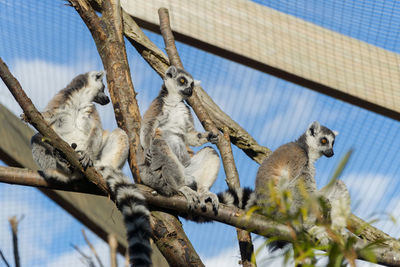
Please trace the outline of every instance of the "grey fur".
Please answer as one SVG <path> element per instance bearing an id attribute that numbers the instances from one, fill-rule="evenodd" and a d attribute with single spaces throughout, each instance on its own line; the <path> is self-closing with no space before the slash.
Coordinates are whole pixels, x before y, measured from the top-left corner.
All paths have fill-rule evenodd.
<path id="1" fill-rule="evenodd" d="M 291 212 L 295 212 L 305 203 L 304 194 L 298 189 L 301 183 L 310 197 L 322 196 L 331 204 L 331 227 L 346 237 L 346 221 L 350 214 L 350 196 L 345 185 L 342 181 L 335 182 L 332 186 L 317 190 L 315 179 L 315 170 L 314 163 L 323 155 L 329 157 L 333 156 L 333 146 L 335 138 L 339 133 L 320 125 L 318 122 L 313 122 L 302 136 L 294 142 L 287 143 L 278 148 L 267 158 L 263 162 L 259 168 L 256 177 L 256 184 L 254 193 L 245 193 L 246 200 L 237 199 L 233 206 L 249 209 L 252 206 L 256 205 L 263 208 L 264 212 L 273 204 L 271 199 L 270 182 L 274 192 L 286 190 L 292 192 Z M 324 227 L 314 225 L 317 219 L 311 213 L 307 221 L 304 222 L 303 229 L 307 231 L 313 236 L 325 244 L 330 240 Z M 220 198 L 220 202 L 231 204 L 233 199 L 238 198 L 244 193 L 232 190 L 225 192 Z M 272 214 L 267 215 L 281 216 L 276 212 Z"/>
<path id="2" fill-rule="evenodd" d="M 186 197 L 190 209 L 197 207 L 205 208 L 207 200 L 211 202 L 215 211 L 218 207 L 218 197 L 209 191 L 218 174 L 220 163 L 218 155 L 214 149 L 210 147 L 203 148 L 191 158 L 187 146 L 199 146 L 209 142 L 216 143 L 218 139 L 218 133 L 206 132 L 202 133 L 195 131 L 193 117 L 189 108 L 184 102 L 193 93 L 195 82 L 191 75 L 183 70 L 170 66 L 166 72 L 164 82 L 157 98 L 152 103 L 144 115 L 140 135 L 141 143 L 145 156 L 139 167 L 140 172 L 143 183 L 151 187 L 161 194 L 169 196 L 181 193 Z"/>
<path id="3" fill-rule="evenodd" d="M 104 73 L 93 71 L 78 76 L 64 89 L 55 95 L 42 114 L 46 121 L 61 138 L 77 150 L 81 164 L 85 168 L 93 166 L 101 173 L 106 182 L 124 217 L 125 224 L 130 230 L 128 236 L 131 264 L 137 266 L 151 266 L 151 261 L 150 257 L 151 251 L 149 238 L 151 234 L 149 219 L 149 213 L 143 196 L 122 172 L 122 168 L 128 155 L 129 146 L 127 133 L 120 129 L 116 129 L 110 133 L 103 130 L 99 115 L 93 102 L 104 105 L 110 102 L 104 91 L 105 86 L 102 81 Z M 70 165 L 65 159 L 63 154 L 45 141 L 40 133 L 36 133 L 31 140 L 33 158 L 42 172 L 45 179 L 59 183 L 68 183 L 83 177 L 81 173 Z"/>

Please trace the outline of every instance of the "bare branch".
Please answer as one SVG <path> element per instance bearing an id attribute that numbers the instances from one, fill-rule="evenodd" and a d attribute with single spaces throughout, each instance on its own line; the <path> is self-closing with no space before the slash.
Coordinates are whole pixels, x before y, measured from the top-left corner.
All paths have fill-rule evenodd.
<path id="1" fill-rule="evenodd" d="M 226 182 L 230 188 L 240 188 L 240 183 L 232 152 L 229 136 L 229 132 L 227 126 L 224 129 L 224 137 L 219 139 L 219 141 L 217 145 L 221 155 L 226 176 Z M 172 64 L 183 69 L 183 66 L 176 48 L 174 37 L 171 30 L 168 10 L 165 8 L 160 8 L 158 11 L 160 23 L 160 27 L 168 57 L 171 63 Z M 240 249 L 242 265 L 248 267 L 254 266 L 251 262 L 251 256 L 254 250 L 252 245 L 250 233 L 237 228 L 237 232 Z M 203 107 L 196 96 L 192 97 L 188 99 L 188 101 L 206 130 L 214 132 L 218 132 L 218 130 L 212 122 L 208 113 Z"/>
<path id="2" fill-rule="evenodd" d="M 224 127 L 228 127 L 230 138 L 232 143 L 241 149 L 251 158 L 260 164 L 271 152 L 268 148 L 260 146 L 254 138 L 249 135 L 246 131 L 219 108 L 201 87 L 196 87 L 191 98 L 198 98 L 203 106 L 208 112 L 210 121 L 203 121 L 202 124 L 212 122 L 222 132 Z M 122 10 L 124 30 L 124 35 L 155 71 L 163 78 L 165 72 L 169 65 L 169 62 L 167 58 L 157 46 L 149 40 L 143 32 L 137 25 L 131 16 Z M 91 0 L 92 5 L 97 2 L 101 2 L 101 0 Z"/>
<path id="3" fill-rule="evenodd" d="M 117 261 L 117 253 L 116 255 L 117 250 L 117 246 L 118 244 L 114 234 L 109 234 L 108 237 L 108 242 L 110 250 L 110 267 L 116 267 L 118 266 Z"/>
<path id="4" fill-rule="evenodd" d="M 115 115 L 118 126 L 126 131 L 129 137 L 129 144 L 130 148 L 128 161 L 131 171 L 136 182 L 140 182 L 139 172 L 137 167 L 136 154 L 139 142 L 140 123 L 141 119 L 135 93 L 131 79 L 123 37 L 123 29 L 122 24 L 121 9 L 117 0 L 111 0 L 94 2 L 102 15 L 101 19 L 97 16 L 93 8 L 78 0 L 69 0 L 88 27 L 96 44 L 97 49 L 102 60 L 104 67 L 107 72 L 107 81 L 110 94 L 114 107 Z M 189 240 L 181 228 L 181 225 L 175 217 L 168 214 L 164 214 L 156 219 L 153 214 L 152 220 L 158 220 L 158 224 L 173 224 L 176 230 L 175 234 L 168 232 L 156 233 L 176 240 L 175 247 L 159 247 L 171 265 L 189 266 L 191 263 L 185 261 L 191 258 L 196 258 L 196 262 L 201 263 L 201 260 L 191 245 Z M 174 250 L 175 260 L 181 260 L 177 262 L 168 257 L 172 253 L 165 253 L 169 248 Z M 190 253 L 192 257 L 184 257 L 182 253 Z M 153 228 L 153 232 L 158 230 Z"/>
<path id="5" fill-rule="evenodd" d="M 87 237 L 85 232 L 83 228 L 82 230 L 82 234 L 84 238 L 85 241 L 91 250 L 97 261 L 100 267 L 104 267 L 103 263 L 102 262 L 97 253 L 97 252 L 94 247 L 91 243 Z"/>
<path id="6" fill-rule="evenodd" d="M 11 267 L 10 266 L 8 262 L 3 254 L 1 250 L 0 251 L 0 255 L 3 261 L 7 267 Z"/>
<path id="7" fill-rule="evenodd" d="M 12 233 L 13 249 L 15 265 L 16 267 L 20 267 L 20 259 L 18 245 L 18 224 L 20 220 L 17 220 L 16 216 L 13 216 L 8 219 L 10 224 Z"/>
<path id="8" fill-rule="evenodd" d="M 86 177 L 103 191 L 108 192 L 106 184 L 99 173 L 92 167 L 90 167 L 84 170 L 79 162 L 77 153 L 64 141 L 56 134 L 52 128 L 47 125 L 42 116 L 37 110 L 22 88 L 20 84 L 14 76 L 10 72 L 7 66 L 0 57 L 0 76 L 16 100 L 23 110 L 26 118 L 46 139 L 50 144 L 64 153 L 68 161 L 76 168 L 86 175 Z"/>
<path id="9" fill-rule="evenodd" d="M 228 127 L 224 127 L 223 138 L 226 140 L 227 146 L 224 151 L 225 155 L 220 157 L 224 160 L 224 168 L 226 176 L 226 182 L 229 188 L 240 188 L 240 182 L 239 177 L 234 160 L 232 151 L 230 143 L 229 132 Z M 237 228 L 237 235 L 239 243 L 239 247 L 241 256 L 241 264 L 246 267 L 253 267 L 257 265 L 251 261 L 254 251 L 254 247 L 252 242 L 250 233 L 246 231 Z"/>
<path id="10" fill-rule="evenodd" d="M 95 267 L 95 265 L 91 257 L 87 255 L 77 246 L 73 244 L 70 245 L 81 255 L 83 260 L 82 261 L 83 263 L 89 267 Z"/>
<path id="11" fill-rule="evenodd" d="M 136 96 L 131 78 L 122 31 L 122 23 L 120 11 L 119 1 L 115 0 L 102 1 L 101 6 L 102 18 L 98 17 L 96 13 L 92 7 L 87 5 L 86 1 L 72 0 L 68 0 L 84 21 L 91 33 L 107 74 L 107 80 L 108 88 L 115 112 L 115 116 L 118 126 L 124 130 L 128 134 L 129 140 L 129 155 L 128 162 L 135 181 L 140 182 L 139 172 L 137 167 L 136 156 L 137 147 L 139 143 L 139 134 L 141 117 L 139 111 Z"/>
<path id="12" fill-rule="evenodd" d="M 173 65 L 183 69 L 183 65 L 176 48 L 175 44 L 175 40 L 171 30 L 170 23 L 169 14 L 168 9 L 164 8 L 160 8 L 158 11 L 160 23 L 160 27 L 161 33 L 163 37 L 165 45 L 165 49 L 167 53 L 170 63 Z"/>
<path id="13" fill-rule="evenodd" d="M 207 211 L 204 212 L 199 209 L 195 209 L 192 213 L 193 215 L 203 217 L 207 219 L 220 222 L 226 224 L 260 235 L 267 237 L 280 237 L 286 240 L 292 240 L 292 230 L 287 226 L 277 223 L 266 217 L 259 214 L 253 214 L 249 217 L 245 211 L 239 209 L 226 206 L 221 204 L 218 211 L 218 215 L 215 215 L 211 206 L 207 206 Z M 380 242 L 383 244 L 372 249 L 379 264 L 394 266 L 400 266 L 400 242 L 365 222 L 353 215 L 351 219 L 355 221 L 359 224 L 363 223 L 363 227 L 360 233 L 349 227 L 352 231 L 362 239 L 357 241 L 356 248 L 360 249 L 373 242 Z M 0 167 L 0 182 L 30 186 L 35 186 L 39 184 L 50 189 L 56 189 L 49 183 L 45 182 L 41 176 L 36 172 L 26 169 L 7 167 Z M 152 194 L 154 190 L 143 185 L 138 185 L 148 204 L 153 208 L 169 210 L 179 214 L 188 214 L 187 202 L 183 196 L 166 197 Z M 165 235 L 159 235 L 160 241 L 169 241 L 161 243 L 166 246 L 171 243 Z M 153 226 L 159 223 L 155 219 L 158 215 L 157 212 L 153 212 L 154 216 L 151 222 Z M 106 196 L 102 191 L 98 190 L 87 193 Z M 158 230 L 168 230 L 168 225 L 162 225 Z M 177 234 L 181 234 L 175 230 L 167 233 Z M 70 188 L 73 192 L 80 192 L 78 187 L 77 190 Z M 31 176 L 31 179 L 25 180 L 26 176 Z M 361 255 L 357 255 L 359 259 L 364 259 Z M 159 215 L 164 217 L 165 212 Z M 169 252 L 174 252 L 171 247 Z M 14 175 L 9 174 L 15 171 Z M 9 180 L 9 176 L 14 177 Z M 6 177 L 3 176 L 6 172 Z M 355 229 L 360 231 L 360 228 Z"/>

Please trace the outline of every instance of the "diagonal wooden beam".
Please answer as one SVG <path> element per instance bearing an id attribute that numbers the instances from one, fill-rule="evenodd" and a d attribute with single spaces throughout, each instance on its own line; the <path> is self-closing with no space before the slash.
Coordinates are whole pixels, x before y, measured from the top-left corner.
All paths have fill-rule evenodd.
<path id="1" fill-rule="evenodd" d="M 142 1 L 138 0 L 121 0 L 121 5 L 124 11 L 131 15 L 140 26 L 152 31 L 159 33 L 159 26 L 157 14 L 158 7 L 166 7 L 170 11 L 172 27 L 176 40 L 215 54 L 305 87 L 345 101 L 400 121 L 400 93 L 398 89 L 400 82 L 400 55 L 324 28 L 248 0 L 217 0 L 201 1 L 193 0 L 177 1 L 155 0 Z"/>

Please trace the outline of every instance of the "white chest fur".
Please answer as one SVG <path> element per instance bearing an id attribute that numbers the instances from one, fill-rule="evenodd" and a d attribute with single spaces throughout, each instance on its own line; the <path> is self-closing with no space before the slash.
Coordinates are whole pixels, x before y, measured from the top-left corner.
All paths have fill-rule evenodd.
<path id="1" fill-rule="evenodd" d="M 171 132 L 177 134 L 184 134 L 188 132 L 188 127 L 191 123 L 190 119 L 189 110 L 185 103 L 182 101 L 174 105 L 170 105 L 166 104 L 163 106 L 162 113 L 159 126 L 162 131 L 166 131 Z"/>

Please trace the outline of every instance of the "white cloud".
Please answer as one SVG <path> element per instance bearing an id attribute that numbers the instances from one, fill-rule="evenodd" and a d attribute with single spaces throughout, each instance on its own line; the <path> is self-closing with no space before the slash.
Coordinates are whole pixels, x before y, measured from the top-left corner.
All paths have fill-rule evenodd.
<path id="1" fill-rule="evenodd" d="M 385 214 L 383 214 L 378 222 L 376 222 L 375 226 L 384 232 L 395 238 L 399 238 L 400 234 L 400 220 L 399 222 L 400 214 L 400 198 L 398 197 L 394 197 L 396 198 L 391 199 L 389 203 L 384 211 Z M 392 221 L 391 218 L 395 218 L 395 221 Z"/>
<path id="2" fill-rule="evenodd" d="M 283 257 L 281 255 L 281 251 L 277 251 L 273 253 L 271 253 L 267 250 L 265 245 L 264 238 L 257 238 L 253 239 L 253 243 L 256 253 L 257 251 L 256 261 L 258 266 L 285 266 Z M 222 267 L 220 266 L 240 267 L 239 261 L 241 260 L 238 245 L 224 250 L 216 256 L 208 258 L 206 257 L 201 257 L 206 267 L 211 267 Z M 293 265 L 292 263 L 289 263 L 288 266 Z"/>
<path id="3" fill-rule="evenodd" d="M 380 174 L 362 173 L 353 173 L 343 177 L 343 180 L 347 186 L 350 192 L 353 212 L 362 215 L 363 219 L 371 219 L 371 215 L 380 212 L 384 212 L 385 208 L 380 208 L 380 204 L 387 191 L 389 186 L 394 178 Z"/>

